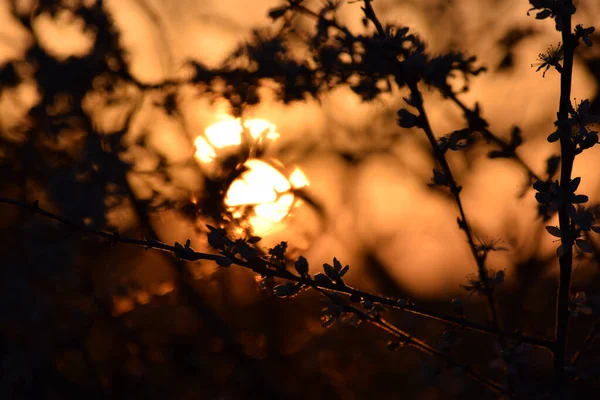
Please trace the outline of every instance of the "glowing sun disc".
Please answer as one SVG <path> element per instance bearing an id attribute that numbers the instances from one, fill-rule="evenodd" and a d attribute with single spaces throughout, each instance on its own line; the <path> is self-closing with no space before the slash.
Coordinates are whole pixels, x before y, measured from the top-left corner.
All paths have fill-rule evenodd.
<path id="1" fill-rule="evenodd" d="M 248 220 L 256 233 L 264 233 L 270 230 L 287 216 L 296 202 L 295 197 L 291 190 L 307 186 L 309 182 L 306 176 L 299 168 L 295 168 L 289 176 L 285 176 L 281 171 L 265 161 L 254 159 L 250 159 L 245 162 L 246 171 L 229 186 L 225 196 L 224 203 L 236 219 L 241 217 L 247 207 L 252 207 L 253 214 Z M 244 120 L 225 115 L 221 120 L 207 127 L 203 136 L 198 136 L 195 140 L 195 156 L 201 163 L 212 163 L 217 157 L 217 150 L 225 147 L 241 145 L 243 139 L 242 134 L 245 128 L 252 139 L 258 141 L 264 138 L 272 140 L 279 138 L 275 125 L 266 120 L 257 118 Z M 283 167 L 280 162 L 275 162 L 278 166 Z"/>

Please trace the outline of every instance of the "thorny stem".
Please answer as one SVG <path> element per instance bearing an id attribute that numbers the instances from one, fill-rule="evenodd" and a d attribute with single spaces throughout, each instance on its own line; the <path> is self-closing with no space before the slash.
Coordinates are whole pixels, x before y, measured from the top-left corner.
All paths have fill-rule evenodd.
<path id="1" fill-rule="evenodd" d="M 499 324 L 492 287 L 489 284 L 487 271 L 485 265 L 485 258 L 479 254 L 471 232 L 470 224 L 468 223 L 460 195 L 460 188 L 457 184 L 444 154 L 437 151 L 437 141 L 428 120 L 426 112 L 423 106 L 423 100 L 416 81 L 413 80 L 407 83 L 415 102 L 415 106 L 420 113 L 421 127 L 427 136 L 435 157 L 442 168 L 445 176 L 449 181 L 451 191 L 454 196 L 460 215 L 459 226 L 465 232 L 471 252 L 477 264 L 479 277 L 485 294 L 488 300 L 491 316 L 492 323 L 495 328 L 499 330 Z M 378 19 L 371 5 L 371 0 L 364 0 L 365 5 L 363 9 L 365 15 L 375 26 L 380 36 L 385 36 L 385 31 L 381 23 Z"/>
<path id="2" fill-rule="evenodd" d="M 568 209 L 571 203 L 566 197 L 561 203 L 558 210 L 559 218 L 559 226 L 562 233 L 561 238 L 561 246 L 563 250 L 559 257 L 560 271 L 556 315 L 555 345 L 553 349 L 553 363 L 554 381 L 562 396 L 564 396 L 565 384 L 565 355 L 570 314 L 569 309 L 569 302 L 572 268 L 572 255 L 573 237 L 569 234 L 571 225 Z M 578 41 L 572 32 L 571 15 L 567 13 L 563 13 L 555 18 L 562 18 L 562 39 L 564 50 L 563 70 L 561 72 L 561 90 L 558 117 L 559 122 L 568 119 L 571 106 L 570 100 L 573 66 L 574 51 Z M 574 146 L 569 134 L 561 134 L 560 139 L 561 157 L 560 188 L 563 193 L 568 193 L 575 155 Z M 565 7 L 572 5 L 572 0 L 565 0 Z M 564 129 L 562 123 L 560 129 Z"/>
<path id="3" fill-rule="evenodd" d="M 381 296 L 359 290 L 345 284 L 330 282 L 318 282 L 308 277 L 298 276 L 284 269 L 272 268 L 268 261 L 260 259 L 250 262 L 230 255 L 226 256 L 197 252 L 193 251 L 194 260 L 207 260 L 217 262 L 230 261 L 234 264 L 252 270 L 260 275 L 279 278 L 299 283 L 315 289 L 322 289 L 347 295 L 381 304 L 389 307 L 436 320 L 464 329 L 497 336 L 507 339 L 530 344 L 537 347 L 548 349 L 552 347 L 553 342 L 546 339 L 525 335 L 519 332 L 509 332 L 501 331 L 496 327 L 471 321 L 464 317 L 456 317 L 424 308 L 416 304 L 410 299 L 404 300 Z M 154 239 L 138 239 L 123 237 L 115 233 L 111 233 L 96 229 L 90 226 L 77 223 L 43 209 L 37 202 L 30 204 L 21 202 L 13 199 L 0 197 L 0 202 L 13 205 L 30 210 L 31 212 L 60 222 L 74 230 L 86 232 L 105 239 L 114 244 L 120 243 L 136 245 L 150 249 L 161 250 L 175 254 L 179 251 L 178 247 L 169 245 Z"/>
<path id="4" fill-rule="evenodd" d="M 440 351 L 421 340 L 402 330 L 393 324 L 383 319 L 379 313 L 373 315 L 366 313 L 358 308 L 347 304 L 343 304 L 343 309 L 356 315 L 362 320 L 368 322 L 389 333 L 398 339 L 401 344 L 413 347 L 426 354 L 444 360 L 446 368 L 457 368 L 465 374 L 494 392 L 507 395 L 513 395 L 508 390 L 497 383 L 488 379 L 473 371 L 470 366 L 460 364 L 456 362 L 447 354 Z M 335 302 L 336 300 L 331 294 L 319 289 L 318 290 L 324 295 L 328 297 Z"/>

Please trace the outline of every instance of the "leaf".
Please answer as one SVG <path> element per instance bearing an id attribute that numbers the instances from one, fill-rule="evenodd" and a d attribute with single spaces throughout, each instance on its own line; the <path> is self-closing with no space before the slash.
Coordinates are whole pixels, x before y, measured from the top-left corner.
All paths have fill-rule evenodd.
<path id="1" fill-rule="evenodd" d="M 279 7 L 276 7 L 269 10 L 268 15 L 273 21 L 274 21 L 282 17 L 287 12 L 288 8 L 288 6 L 283 6 Z"/>
<path id="2" fill-rule="evenodd" d="M 273 257 L 280 259 L 282 259 L 285 257 L 285 253 L 287 249 L 287 242 L 283 241 L 282 241 L 273 248 L 269 250 L 269 254 Z"/>
<path id="3" fill-rule="evenodd" d="M 222 250 L 227 246 L 234 243 L 229 239 L 219 230 L 209 225 L 207 225 L 210 231 L 208 234 L 208 244 L 214 248 Z"/>
<path id="4" fill-rule="evenodd" d="M 550 235 L 560 238 L 561 236 L 561 232 L 559 228 L 555 226 L 546 226 L 545 228 Z"/>
<path id="5" fill-rule="evenodd" d="M 258 257 L 257 250 L 246 243 L 242 243 L 236 250 L 245 260 L 250 261 L 256 260 Z"/>
<path id="6" fill-rule="evenodd" d="M 279 285 L 273 288 L 273 292 L 277 297 L 284 298 L 292 296 L 298 293 L 298 286 L 296 286 L 296 284 L 291 283 L 287 283 L 283 285 Z"/>
<path id="7" fill-rule="evenodd" d="M 333 267 L 334 267 L 336 271 L 340 271 L 342 267 L 341 263 L 335 256 L 333 260 L 334 264 Z"/>
<path id="8" fill-rule="evenodd" d="M 318 283 L 325 284 L 331 284 L 332 282 L 325 274 L 321 273 L 316 273 L 313 279 L 313 280 Z"/>
<path id="9" fill-rule="evenodd" d="M 201 257 L 200 253 L 196 253 L 190 246 L 191 240 L 187 239 L 184 247 L 179 242 L 175 242 L 174 246 L 175 248 L 174 253 L 178 258 L 189 261 L 198 261 Z"/>
<path id="10" fill-rule="evenodd" d="M 589 200 L 587 195 L 579 194 L 581 195 L 577 195 L 573 196 L 572 201 L 574 204 L 578 204 L 585 203 Z"/>
<path id="11" fill-rule="evenodd" d="M 536 19 L 540 19 L 541 20 L 551 16 L 552 12 L 551 10 L 547 9 L 544 10 L 539 12 L 538 12 L 535 17 Z"/>
<path id="12" fill-rule="evenodd" d="M 591 104 L 589 100 L 590 99 L 585 99 L 579 104 L 578 111 L 579 114 L 587 115 L 589 112 L 589 111 Z"/>
<path id="13" fill-rule="evenodd" d="M 558 141 L 560 138 L 560 131 L 558 130 L 554 132 L 547 137 L 547 141 L 551 143 L 554 142 Z"/>
<path id="14" fill-rule="evenodd" d="M 262 240 L 262 238 L 258 236 L 251 236 L 247 241 L 247 243 L 253 244 L 257 243 Z"/>
<path id="15" fill-rule="evenodd" d="M 295 263 L 295 268 L 298 273 L 302 276 L 306 276 L 308 273 L 309 267 L 308 262 L 306 258 L 302 256 L 299 256 Z"/>
<path id="16" fill-rule="evenodd" d="M 581 177 L 577 177 L 573 179 L 572 179 L 569 185 L 569 191 L 572 193 L 574 193 L 577 189 L 580 183 L 581 179 Z"/>
<path id="17" fill-rule="evenodd" d="M 398 121 L 398 125 L 404 128 L 412 128 L 418 125 L 418 117 L 407 110 L 403 108 L 399 110 L 398 109 L 397 115 L 399 119 Z"/>
<path id="18" fill-rule="evenodd" d="M 337 282 L 340 278 L 340 276 L 338 272 L 335 268 L 330 265 L 324 262 L 323 266 L 325 274 L 332 280 Z"/>
<path id="19" fill-rule="evenodd" d="M 552 200 L 552 194 L 547 192 L 539 192 L 535 194 L 536 201 L 539 203 L 544 204 L 550 203 Z"/>
<path id="20" fill-rule="evenodd" d="M 340 277 L 343 277 L 349 270 L 349 266 L 347 265 L 343 267 L 339 272 Z"/>
<path id="21" fill-rule="evenodd" d="M 540 180 L 538 180 L 533 184 L 533 188 L 539 192 L 546 192 L 548 188 L 546 183 Z"/>

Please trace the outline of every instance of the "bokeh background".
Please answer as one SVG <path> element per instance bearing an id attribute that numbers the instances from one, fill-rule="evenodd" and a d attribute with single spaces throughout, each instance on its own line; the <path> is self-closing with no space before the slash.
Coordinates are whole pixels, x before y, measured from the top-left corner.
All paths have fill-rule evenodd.
<path id="1" fill-rule="evenodd" d="M 258 28 L 278 29 L 266 13 L 280 1 L 208 0 L 0 1 L 0 195 L 28 202 L 39 200 L 41 206 L 73 220 L 133 237 L 155 237 L 167 243 L 190 241 L 195 250 L 209 251 L 204 224 L 220 222 L 227 205 L 270 203 L 263 215 L 252 220 L 239 215 L 252 207 L 230 208 L 228 225 L 239 238 L 253 229 L 267 247 L 287 240 L 291 258 L 303 253 L 315 273 L 334 256 L 351 266 L 347 282 L 366 290 L 389 295 L 406 295 L 450 313 L 449 298 L 462 297 L 474 318 L 485 319 L 485 303 L 460 288 L 477 269 L 456 219 L 457 211 L 451 198 L 430 186 L 434 164 L 423 133 L 397 127 L 396 112 L 407 93 L 398 89 L 365 103 L 349 87 L 337 87 L 319 98 L 285 104 L 275 98 L 268 82 L 258 90 L 260 102 L 244 108 L 244 121 L 258 121 L 268 128 L 253 138 L 239 134 L 241 127 L 223 97 L 190 84 L 164 84 L 192 78 L 191 60 L 216 69 Z M 438 364 L 413 350 L 386 351 L 386 335 L 370 327 L 321 328 L 319 295 L 309 292 L 288 300 L 276 299 L 258 288 L 252 273 L 234 267 L 224 270 L 208 262 L 185 263 L 160 252 L 110 244 L 7 205 L 2 205 L 0 304 L 3 360 L 0 387 L 1 398 L 66 398 L 86 396 L 97 398 L 357 398 L 397 396 L 430 399 L 483 395 L 482 389 L 463 377 L 437 372 Z M 462 98 L 469 106 L 478 101 L 492 132 L 508 140 L 512 126 L 519 125 L 526 141 L 517 153 L 536 174 L 544 176 L 547 159 L 560 150 L 545 139 L 552 132 L 559 98 L 559 73 L 550 70 L 544 79 L 530 64 L 560 38 L 552 23 L 527 17 L 528 1 L 376 0 L 373 5 L 383 21 L 406 26 L 423 38 L 432 54 L 458 49 L 477 56 L 487 72 L 475 78 Z M 551 337 L 557 266 L 555 241 L 543 228 L 558 222 L 540 220 L 526 172 L 515 161 L 485 157 L 493 147 L 482 142 L 465 152 L 453 153 L 449 162 L 460 185 L 467 215 L 479 240 L 506 248 L 489 256 L 488 268 L 506 271 L 506 282 L 498 293 L 506 328 Z M 577 48 L 572 98 L 592 100 L 592 109 L 599 110 L 600 38 L 596 33 L 592 48 Z M 497 377 L 506 369 L 492 340 L 464 334 L 461 345 L 448 351 Z M 252 187 L 220 180 L 222 165 L 243 146 L 250 146 L 260 164 Z M 459 108 L 424 87 L 425 102 L 434 131 L 439 137 L 464 125 Z M 582 177 L 580 192 L 599 199 L 598 152 L 592 148 L 577 159 L 573 175 Z M 444 325 L 393 312 L 388 318 L 433 344 L 444 347 Z M 592 304 L 599 279 L 594 255 L 579 255 L 575 265 L 573 289 L 586 291 Z M 360 4 L 348 3 L 338 10 L 339 21 L 356 33 L 364 33 Z M 600 23 L 599 2 L 579 0 L 575 22 L 588 26 Z M 276 202 L 270 184 L 292 187 L 294 173 L 311 201 L 292 197 Z M 590 317 L 582 316 L 574 322 L 573 347 L 581 340 Z M 314 21 L 302 17 L 294 21 L 299 36 L 314 31 Z M 542 374 L 549 358 L 542 352 L 531 358 Z M 305 3 L 316 10 L 322 3 Z"/>

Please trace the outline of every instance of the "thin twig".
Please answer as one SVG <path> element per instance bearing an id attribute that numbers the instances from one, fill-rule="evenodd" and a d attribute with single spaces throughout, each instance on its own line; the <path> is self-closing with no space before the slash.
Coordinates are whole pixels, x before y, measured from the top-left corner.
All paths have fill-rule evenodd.
<path id="1" fill-rule="evenodd" d="M 379 313 L 374 315 L 366 313 L 358 308 L 348 304 L 343 304 L 343 309 L 356 315 L 362 320 L 367 321 L 385 331 L 398 338 L 401 343 L 405 345 L 411 346 L 426 354 L 436 357 L 444 361 L 446 368 L 457 368 L 476 381 L 482 384 L 489 389 L 495 392 L 506 395 L 513 395 L 508 390 L 497 383 L 488 379 L 473 371 L 470 366 L 462 365 L 454 361 L 449 355 L 438 350 L 421 340 L 402 330 L 393 324 L 383 319 Z M 332 295 L 324 291 L 320 290 L 319 291 L 336 303 L 336 299 Z"/>
<path id="2" fill-rule="evenodd" d="M 553 370 L 556 384 L 561 394 L 564 395 L 565 386 L 565 356 L 567 341 L 567 335 L 570 315 L 569 306 L 572 269 L 572 255 L 573 238 L 570 234 L 571 220 L 569 215 L 570 197 L 566 197 L 561 203 L 558 210 L 559 218 L 559 226 L 562 233 L 561 238 L 562 252 L 559 257 L 560 271 L 556 315 L 556 325 L 555 338 L 556 344 L 553 350 Z M 571 14 L 564 12 L 555 17 L 562 19 L 562 41 L 564 48 L 564 59 L 561 73 L 561 85 L 560 102 L 558 114 L 558 120 L 563 121 L 568 119 L 571 106 L 570 100 L 574 53 L 578 40 L 572 32 Z M 575 151 L 570 132 L 564 132 L 560 136 L 561 159 L 560 186 L 561 191 L 565 194 L 569 192 L 569 188 L 575 155 Z M 564 7 L 572 6 L 572 0 L 564 0 Z M 566 128 L 561 125 L 561 131 Z"/>
<path id="3" fill-rule="evenodd" d="M 484 138 L 498 145 L 501 149 L 506 151 L 510 149 L 509 145 L 502 139 L 497 136 L 487 128 L 484 128 L 481 132 Z M 463 112 L 466 116 L 472 114 L 473 110 L 469 109 L 456 95 L 453 91 L 444 92 L 444 95 L 453 101 Z M 529 176 L 535 180 L 542 180 L 525 162 L 520 156 L 513 152 L 511 158 L 515 160 L 527 173 Z"/>
<path id="4" fill-rule="evenodd" d="M 450 189 L 455 199 L 460 215 L 459 226 L 465 232 L 471 252 L 477 264 L 479 279 L 482 285 L 483 290 L 487 298 L 491 314 L 491 321 L 495 328 L 499 329 L 499 322 L 493 292 L 493 288 L 489 285 L 488 274 L 485 265 L 485 258 L 480 256 L 473 238 L 470 224 L 468 223 L 460 195 L 460 189 L 455 180 L 446 158 L 442 152 L 437 151 L 437 141 L 431 127 L 425 110 L 423 104 L 423 100 L 416 81 L 407 82 L 412 95 L 415 100 L 415 106 L 420 113 L 421 123 L 421 127 L 425 133 L 431 146 L 435 157 L 442 168 L 445 176 L 449 181 Z M 370 20 L 376 27 L 379 34 L 385 36 L 386 34 L 371 5 L 370 0 L 364 0 L 365 7 L 363 8 L 366 18 Z"/>
<path id="5" fill-rule="evenodd" d="M 504 338 L 533 345 L 542 348 L 551 348 L 553 342 L 546 339 L 524 335 L 519 332 L 504 332 L 492 326 L 475 322 L 462 317 L 451 316 L 435 311 L 429 310 L 417 305 L 413 301 L 380 296 L 359 290 L 344 284 L 337 284 L 333 282 L 318 282 L 312 279 L 295 275 L 288 271 L 274 268 L 270 268 L 268 261 L 261 259 L 250 262 L 236 257 L 204 253 L 192 251 L 191 255 L 194 260 L 208 260 L 222 263 L 230 261 L 236 265 L 246 268 L 265 276 L 274 277 L 296 282 L 310 287 L 323 289 L 378 303 L 389 307 L 436 320 L 461 328 L 487 334 L 494 335 Z M 119 243 L 137 245 L 145 248 L 166 251 L 176 255 L 180 253 L 181 247 L 169 245 L 154 239 L 138 239 L 123 237 L 116 233 L 111 233 L 96 229 L 90 226 L 74 222 L 41 208 L 37 202 L 29 204 L 8 198 L 0 197 L 0 203 L 5 203 L 27 209 L 36 214 L 58 221 L 75 230 L 86 232 L 105 239 L 113 244 Z"/>
<path id="6" fill-rule="evenodd" d="M 491 141 L 497 145 L 503 150 L 509 149 L 509 144 L 485 127 L 481 132 L 486 139 Z M 374 12 L 369 0 L 363 8 L 364 13 L 375 16 L 371 20 L 376 27 L 378 35 L 385 36 L 385 31 L 381 23 Z M 470 115 L 472 112 L 454 93 L 442 90 L 442 94 L 452 100 L 464 112 L 465 116 Z M 529 176 L 536 180 L 541 180 L 539 176 L 526 164 L 524 160 L 515 153 L 510 157 L 525 169 Z M 318 19 L 322 18 L 319 14 L 301 5 L 292 5 L 291 9 L 295 10 L 302 14 Z M 353 37 L 347 28 L 343 27 L 333 20 L 325 20 L 328 25 L 349 36 Z M 399 61 L 391 56 L 379 48 L 374 49 L 380 51 L 383 57 L 394 62 Z"/>

